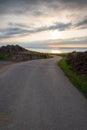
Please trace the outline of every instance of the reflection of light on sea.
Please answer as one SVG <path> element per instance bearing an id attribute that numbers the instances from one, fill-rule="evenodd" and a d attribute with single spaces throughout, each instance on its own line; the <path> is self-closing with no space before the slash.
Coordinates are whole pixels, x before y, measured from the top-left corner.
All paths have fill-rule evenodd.
<path id="1" fill-rule="evenodd" d="M 63 50 L 58 49 L 46 48 L 42 49 L 44 48 L 25 48 L 32 51 L 34 51 L 43 53 L 47 53 L 58 54 L 63 53 Z"/>
<path id="2" fill-rule="evenodd" d="M 51 50 L 51 53 L 55 54 L 59 54 L 63 52 L 60 50 Z"/>

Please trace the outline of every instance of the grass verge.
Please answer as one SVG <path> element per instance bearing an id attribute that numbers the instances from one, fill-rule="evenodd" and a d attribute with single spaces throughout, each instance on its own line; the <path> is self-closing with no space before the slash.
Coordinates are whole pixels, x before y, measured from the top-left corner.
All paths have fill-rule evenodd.
<path id="1" fill-rule="evenodd" d="M 0 60 L 4 60 L 9 56 L 7 54 L 0 54 Z"/>
<path id="2" fill-rule="evenodd" d="M 63 70 L 66 75 L 77 88 L 87 97 L 87 82 L 86 78 L 85 78 L 80 75 L 78 75 L 70 69 L 71 67 L 67 64 L 66 59 L 66 57 L 63 57 L 59 64 L 60 68 Z"/>

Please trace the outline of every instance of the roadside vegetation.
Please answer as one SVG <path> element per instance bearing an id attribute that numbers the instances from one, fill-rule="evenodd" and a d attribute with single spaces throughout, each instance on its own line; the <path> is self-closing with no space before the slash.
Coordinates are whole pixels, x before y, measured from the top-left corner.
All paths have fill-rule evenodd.
<path id="1" fill-rule="evenodd" d="M 16 61 L 24 61 L 38 59 L 51 58 L 52 56 L 50 54 L 46 53 L 41 53 L 28 50 L 27 50 L 24 48 L 20 46 L 16 45 L 6 45 L 8 46 L 4 46 L 0 47 L 0 60 L 5 60 L 14 61 L 18 62 Z"/>
<path id="2" fill-rule="evenodd" d="M 32 51 L 23 51 L 25 52 L 20 52 L 17 54 L 23 55 L 21 54 L 28 55 L 35 55 L 40 56 L 44 58 L 52 58 L 51 54 L 47 53 L 43 53 Z"/>
<path id="3" fill-rule="evenodd" d="M 7 59 L 8 55 L 6 54 L 0 54 L 0 60 L 4 60 Z"/>
<path id="4" fill-rule="evenodd" d="M 85 62 L 85 64 L 84 63 L 82 67 L 82 65 L 83 59 L 84 61 L 86 57 L 85 55 L 84 60 L 82 57 L 84 56 L 81 56 L 86 54 L 87 56 L 87 53 L 86 52 L 82 53 L 78 53 L 74 52 L 69 54 L 68 53 L 65 57 L 64 55 L 63 57 L 59 64 L 60 68 L 63 70 L 66 75 L 77 88 L 87 97 L 87 72 L 86 74 L 87 70 L 87 66 L 86 64 L 87 64 L 87 60 L 83 62 Z M 83 67 L 84 66 L 85 66 L 84 70 Z"/>

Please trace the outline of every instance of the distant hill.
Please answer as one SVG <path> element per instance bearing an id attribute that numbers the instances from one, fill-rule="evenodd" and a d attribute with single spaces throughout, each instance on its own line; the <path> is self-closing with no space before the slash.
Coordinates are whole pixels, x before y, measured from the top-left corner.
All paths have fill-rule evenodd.
<path id="1" fill-rule="evenodd" d="M 50 55 L 37 52 L 30 51 L 18 45 L 6 45 L 8 46 L 4 46 L 0 47 L 0 60 L 4 60 L 17 61 L 23 61 L 35 59 L 48 58 L 50 57 Z"/>
<path id="2" fill-rule="evenodd" d="M 18 45 L 6 45 L 8 46 L 4 46 L 0 47 L 0 54 L 15 54 L 21 52 L 28 51 L 22 47 L 21 47 Z"/>

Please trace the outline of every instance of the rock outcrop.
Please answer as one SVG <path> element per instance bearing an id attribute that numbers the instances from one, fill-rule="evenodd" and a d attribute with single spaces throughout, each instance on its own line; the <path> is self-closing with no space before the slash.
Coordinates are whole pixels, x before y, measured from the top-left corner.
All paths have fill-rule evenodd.
<path id="1" fill-rule="evenodd" d="M 0 54 L 6 54 L 10 55 L 19 53 L 20 52 L 26 51 L 26 49 L 24 49 L 24 48 L 17 45 L 6 45 L 8 46 L 4 46 L 0 47 Z"/>

